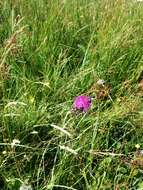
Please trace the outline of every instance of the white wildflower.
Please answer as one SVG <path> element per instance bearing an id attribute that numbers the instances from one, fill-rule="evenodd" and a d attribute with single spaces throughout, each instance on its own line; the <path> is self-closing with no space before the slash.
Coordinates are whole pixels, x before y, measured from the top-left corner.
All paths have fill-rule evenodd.
<path id="1" fill-rule="evenodd" d="M 20 144 L 20 141 L 17 139 L 13 139 L 12 143 L 11 144 L 12 149 L 15 145 Z"/>
<path id="2" fill-rule="evenodd" d="M 143 157 L 143 150 L 140 150 L 140 155 L 142 155 Z"/>
<path id="3" fill-rule="evenodd" d="M 99 79 L 97 82 L 98 85 L 100 86 L 104 86 L 105 82 L 103 79 Z"/>
<path id="4" fill-rule="evenodd" d="M 137 143 L 135 146 L 136 149 L 139 149 L 140 147 L 139 143 L 138 145 Z"/>
<path id="5" fill-rule="evenodd" d="M 2 154 L 4 155 L 8 152 L 5 151 L 3 151 Z"/>
<path id="6" fill-rule="evenodd" d="M 31 185 L 28 185 L 28 186 L 24 184 L 23 183 L 19 190 L 32 190 L 32 189 Z"/>

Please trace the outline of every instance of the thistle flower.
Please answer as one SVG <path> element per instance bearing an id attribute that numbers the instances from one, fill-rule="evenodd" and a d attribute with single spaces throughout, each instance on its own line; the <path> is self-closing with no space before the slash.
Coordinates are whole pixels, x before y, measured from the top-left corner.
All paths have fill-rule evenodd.
<path id="1" fill-rule="evenodd" d="M 82 96 L 77 96 L 74 101 L 74 109 L 77 110 L 85 112 L 87 112 L 91 106 L 91 97 L 86 96 L 84 95 L 80 95 Z"/>

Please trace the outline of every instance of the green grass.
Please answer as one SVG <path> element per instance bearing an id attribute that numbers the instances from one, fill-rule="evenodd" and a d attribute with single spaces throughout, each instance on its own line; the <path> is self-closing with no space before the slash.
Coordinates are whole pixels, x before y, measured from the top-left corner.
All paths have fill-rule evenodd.
<path id="1" fill-rule="evenodd" d="M 62 190 L 66 189 L 73 190 L 143 190 L 143 158 L 134 146 L 138 143 L 143 150 L 143 88 L 140 81 L 143 77 L 143 4 L 135 1 L 116 0 L 118 1 L 107 0 L 13 0 L 0 1 L 0 190 L 18 190 L 22 184 L 31 185 L 33 190 Z M 91 109 L 87 114 L 76 115 L 71 112 L 74 97 L 82 94 L 95 96 Z M 96 82 L 100 79 L 104 79 L 110 91 L 105 99 L 95 98 L 98 90 Z M 18 139 L 21 143 L 13 147 L 11 145 L 13 139 Z M 35 130 L 38 134 L 32 134 Z"/>

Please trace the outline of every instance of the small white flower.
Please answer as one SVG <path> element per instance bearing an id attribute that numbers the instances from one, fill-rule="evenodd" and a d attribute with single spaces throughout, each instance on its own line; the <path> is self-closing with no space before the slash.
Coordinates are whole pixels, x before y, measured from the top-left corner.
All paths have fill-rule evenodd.
<path id="1" fill-rule="evenodd" d="M 140 155 L 142 155 L 143 157 L 143 150 L 140 150 Z"/>
<path id="2" fill-rule="evenodd" d="M 24 159 L 28 161 L 29 163 L 30 159 L 26 154 L 22 157 L 24 157 Z"/>
<path id="3" fill-rule="evenodd" d="M 23 183 L 19 190 L 32 190 L 32 188 L 29 184 L 28 186 L 24 184 Z"/>
<path id="4" fill-rule="evenodd" d="M 5 155 L 5 154 L 8 152 L 4 151 L 1 153 Z"/>
<path id="5" fill-rule="evenodd" d="M 20 141 L 17 139 L 13 139 L 12 143 L 11 144 L 12 149 L 15 145 L 20 144 Z"/>
<path id="6" fill-rule="evenodd" d="M 105 82 L 103 79 L 99 79 L 97 82 L 98 85 L 103 86 L 104 86 Z"/>
<path id="7" fill-rule="evenodd" d="M 137 143 L 135 146 L 136 149 L 139 149 L 140 147 L 139 143 L 138 145 Z"/>
<path id="8" fill-rule="evenodd" d="M 143 2 L 143 0 L 136 0 L 136 2 Z"/>

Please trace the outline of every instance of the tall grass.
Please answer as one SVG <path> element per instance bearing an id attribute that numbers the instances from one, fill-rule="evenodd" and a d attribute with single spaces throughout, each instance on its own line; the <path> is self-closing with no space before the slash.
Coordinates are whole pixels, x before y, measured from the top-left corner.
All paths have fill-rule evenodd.
<path id="1" fill-rule="evenodd" d="M 143 70 L 143 4 L 135 1 L 109 0 L 96 1 L 92 0 L 24 0 L 5 0 L 0 2 L 0 154 L 0 189 L 7 190 L 18 190 L 22 184 L 29 185 L 36 190 L 54 190 L 58 189 L 81 190 L 125 190 L 129 189 L 136 190 L 143 189 L 142 165 L 143 159 L 135 145 L 139 144 L 141 150 L 143 146 L 143 105 L 142 100 L 143 90 L 142 86 Z M 89 94 L 94 97 L 90 111 L 86 114 L 76 115 L 71 112 L 74 97 L 81 94 Z M 100 79 L 104 79 L 106 87 L 110 91 L 105 99 L 96 98 L 97 88 L 96 82 Z M 21 143 L 11 146 L 14 139 L 18 139 Z"/>

